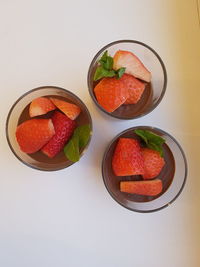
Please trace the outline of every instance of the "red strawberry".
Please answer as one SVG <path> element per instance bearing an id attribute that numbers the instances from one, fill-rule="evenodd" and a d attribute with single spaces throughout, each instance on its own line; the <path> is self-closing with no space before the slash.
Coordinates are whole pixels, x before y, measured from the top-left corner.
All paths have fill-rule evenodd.
<path id="1" fill-rule="evenodd" d="M 121 81 L 123 81 L 125 87 L 128 88 L 129 95 L 124 104 L 133 104 L 137 103 L 140 99 L 144 91 L 145 87 L 145 83 L 142 82 L 137 79 L 133 76 L 128 74 L 124 74 L 121 78 Z"/>
<path id="2" fill-rule="evenodd" d="M 52 98 L 50 98 L 51 100 L 58 109 L 60 110 L 68 117 L 72 120 L 75 120 L 79 115 L 81 111 L 80 107 L 76 105 L 59 99 L 55 98 L 50 97 Z"/>
<path id="3" fill-rule="evenodd" d="M 115 149 L 112 161 L 112 167 L 114 172 L 116 176 L 120 176 L 139 175 L 143 175 L 144 171 L 143 160 L 139 143 L 137 140 L 129 138 L 120 138 Z"/>
<path id="4" fill-rule="evenodd" d="M 120 191 L 123 192 L 134 194 L 144 195 L 151 196 L 155 196 L 161 193 L 162 191 L 162 181 L 158 179 L 154 179 L 156 180 L 146 181 L 121 181 L 120 184 Z"/>
<path id="5" fill-rule="evenodd" d="M 143 148 L 141 149 L 144 161 L 144 171 L 143 178 L 146 179 L 150 179 L 155 177 L 158 176 L 162 169 L 165 164 L 164 158 L 159 155 L 161 154 L 157 151 L 147 148 Z"/>
<path id="6" fill-rule="evenodd" d="M 43 97 L 41 97 L 34 99 L 31 103 L 29 109 L 29 113 L 30 117 L 38 116 L 41 115 L 45 114 L 50 111 L 56 109 L 55 105 L 47 98 Z"/>
<path id="7" fill-rule="evenodd" d="M 42 148 L 42 152 L 48 156 L 48 157 L 52 158 L 59 153 L 71 136 L 72 135 L 75 128 L 76 122 L 72 120 L 62 113 L 57 111 L 56 110 L 54 114 L 52 117 L 53 124 L 55 129 L 55 134 L 47 144 Z"/>
<path id="8" fill-rule="evenodd" d="M 124 85 L 121 79 L 111 78 L 103 78 L 96 86 L 94 89 L 94 92 L 96 96 L 98 102 L 105 110 L 109 112 L 113 112 L 115 110 L 125 102 L 128 96 L 128 88 L 124 87 Z"/>
<path id="9" fill-rule="evenodd" d="M 24 122 L 17 127 L 16 134 L 16 138 L 21 150 L 26 153 L 33 153 L 41 149 L 52 137 L 55 133 L 54 127 L 52 122 L 51 119 L 32 119 Z"/>
<path id="10" fill-rule="evenodd" d="M 130 74 L 138 78 L 147 82 L 150 82 L 151 80 L 151 74 L 146 68 L 136 55 L 128 51 L 127 51 L 120 50 L 116 52 L 113 59 L 114 60 L 113 67 L 116 70 L 122 67 L 124 67 L 126 68 L 125 73 Z"/>

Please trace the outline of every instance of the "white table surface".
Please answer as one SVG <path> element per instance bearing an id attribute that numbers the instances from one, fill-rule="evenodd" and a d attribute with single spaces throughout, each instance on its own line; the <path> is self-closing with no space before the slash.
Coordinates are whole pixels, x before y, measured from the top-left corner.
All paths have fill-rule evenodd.
<path id="1" fill-rule="evenodd" d="M 1 172 L 0 177 L 0 267 L 52 267 L 56 266 L 119 267 L 147 266 L 152 267 L 200 267 L 200 158 L 199 154 L 200 146 L 200 31 L 195 0 L 135 0 L 115 1 L 103 0 L 99 1 L 35 0 L 0 0 L 0 9 L 0 151 Z M 125 129 L 137 125 L 151 125 L 159 127 L 171 133 L 180 143 L 185 151 L 188 160 L 189 174 L 184 191 L 172 205 L 158 212 L 147 214 L 132 212 L 120 206 L 110 197 L 103 184 L 100 166 L 104 151 L 110 140 L 118 133 Z M 58 172 L 42 172 L 29 168 L 16 159 L 8 147 L 5 135 L 5 123 L 8 111 L 15 100 L 28 90 L 43 85 L 56 85 L 70 90 L 76 94 L 86 103 L 93 118 L 94 134 L 88 150 L 79 163 Z M 87 87 L 87 75 L 88 67 L 95 53 L 103 46 L 110 42 L 119 39 L 133 39 L 142 41 L 154 48 L 159 54 L 165 63 L 168 75 L 168 84 L 165 96 L 160 105 L 151 113 L 142 118 L 130 121 L 123 121 L 111 119 L 96 109 L 89 95 Z"/>

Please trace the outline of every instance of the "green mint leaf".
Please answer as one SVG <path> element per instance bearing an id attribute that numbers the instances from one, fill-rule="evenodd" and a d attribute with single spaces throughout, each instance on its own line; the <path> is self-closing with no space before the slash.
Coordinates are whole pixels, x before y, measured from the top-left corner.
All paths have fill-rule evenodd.
<path id="1" fill-rule="evenodd" d="M 145 132 L 146 131 L 137 129 L 133 131 L 135 132 L 135 133 L 142 138 L 143 141 L 147 144 L 148 144 L 148 141 L 145 134 Z"/>
<path id="2" fill-rule="evenodd" d="M 146 130 L 137 129 L 137 130 L 133 131 L 139 136 L 140 136 L 145 143 L 148 148 L 158 151 L 163 158 L 163 150 L 162 146 L 165 141 L 162 137 L 150 131 Z"/>
<path id="3" fill-rule="evenodd" d="M 79 140 L 79 148 L 82 148 L 86 146 L 89 140 L 91 132 L 91 126 L 88 124 L 84 124 L 86 125 L 82 125 L 76 128 L 74 132 L 74 136 L 78 138 Z"/>
<path id="4" fill-rule="evenodd" d="M 104 77 L 114 77 L 115 75 L 115 71 L 113 70 L 107 70 L 105 69 L 101 66 L 97 67 L 97 68 L 94 75 L 94 81 L 96 81 Z"/>
<path id="5" fill-rule="evenodd" d="M 73 136 L 64 148 L 64 151 L 65 155 L 70 161 L 75 162 L 79 161 L 80 157 L 79 152 L 79 140 L 77 136 L 75 137 Z"/>
<path id="6" fill-rule="evenodd" d="M 106 62 L 106 60 L 108 56 L 108 51 L 106 50 L 102 56 L 99 61 L 99 63 L 104 62 Z"/>
<path id="7" fill-rule="evenodd" d="M 126 68 L 123 67 L 121 68 L 116 71 L 116 75 L 117 79 L 120 79 L 124 73 Z"/>
<path id="8" fill-rule="evenodd" d="M 109 56 L 108 56 L 106 60 L 102 65 L 106 70 L 112 70 L 113 66 L 113 58 Z"/>

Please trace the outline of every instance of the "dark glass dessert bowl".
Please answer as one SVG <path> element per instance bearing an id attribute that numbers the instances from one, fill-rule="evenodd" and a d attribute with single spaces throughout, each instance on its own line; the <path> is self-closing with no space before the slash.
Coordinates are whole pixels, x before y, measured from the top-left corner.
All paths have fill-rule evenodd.
<path id="1" fill-rule="evenodd" d="M 157 211 L 164 208 L 168 206 L 179 196 L 183 189 L 186 181 L 187 173 L 187 163 L 185 155 L 183 150 L 177 141 L 171 135 L 164 131 L 158 128 L 147 126 L 137 126 L 128 129 L 122 132 L 115 137 L 110 143 L 105 151 L 102 163 L 102 174 L 105 186 L 110 194 L 114 200 L 126 208 L 133 211 L 140 212 L 150 212 Z M 156 178 L 161 179 L 163 186 L 163 190 L 159 195 L 152 197 L 126 193 L 120 192 L 120 181 L 126 181 L 141 180 L 140 176 L 116 176 L 112 169 L 112 159 L 115 148 L 119 138 L 140 138 L 133 131 L 138 129 L 148 130 L 164 138 L 166 142 L 163 146 L 164 154 L 165 165 L 160 173 Z"/>
<path id="2" fill-rule="evenodd" d="M 162 60 L 155 50 L 149 46 L 141 42 L 134 40 L 120 40 L 111 43 L 103 47 L 94 57 L 89 67 L 87 80 L 89 92 L 92 99 L 96 105 L 100 110 L 104 112 L 108 115 L 118 119 L 135 119 L 143 116 L 149 113 L 155 109 L 161 101 L 165 93 L 167 84 L 167 74 L 165 66 Z M 147 84 L 143 94 L 141 98 L 137 104 L 122 105 L 113 112 L 111 113 L 106 111 L 98 102 L 95 96 L 94 92 L 94 88 L 97 83 L 98 82 L 94 82 L 94 74 L 98 64 L 99 60 L 107 49 L 109 55 L 114 56 L 115 52 L 119 50 L 124 50 L 129 51 L 135 54 L 142 62 L 152 74 L 152 78 L 151 82 Z"/>
<path id="3" fill-rule="evenodd" d="M 90 137 L 88 142 L 86 146 L 80 152 L 80 157 L 84 154 L 90 142 L 92 134 L 92 120 L 89 112 L 85 104 L 76 95 L 69 91 L 65 89 L 59 87 L 53 86 L 43 86 L 31 90 L 22 95 L 20 98 L 18 98 L 11 108 L 8 114 L 6 124 L 6 135 L 9 146 L 14 155 L 22 162 L 26 165 L 35 169 L 45 171 L 54 171 L 66 168 L 75 163 L 70 161 L 69 161 L 64 154 L 63 150 L 57 155 L 53 158 L 49 158 L 40 151 L 32 154 L 28 154 L 21 151 L 16 139 L 15 133 L 18 125 L 25 120 L 29 119 L 28 114 L 28 108 L 31 101 L 39 97 L 46 96 L 54 96 L 75 104 L 81 108 L 81 112 L 76 121 L 78 127 L 85 124 L 90 124 L 91 130 Z"/>

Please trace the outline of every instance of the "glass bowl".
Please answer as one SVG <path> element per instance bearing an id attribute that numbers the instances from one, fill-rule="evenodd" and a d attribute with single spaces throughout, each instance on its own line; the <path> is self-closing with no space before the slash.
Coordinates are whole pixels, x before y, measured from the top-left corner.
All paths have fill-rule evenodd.
<path id="1" fill-rule="evenodd" d="M 89 68 L 87 80 L 88 82 L 88 87 L 91 97 L 98 108 L 110 116 L 120 119 L 133 119 L 144 116 L 152 111 L 161 101 L 165 93 L 167 84 L 167 74 L 166 69 L 162 60 L 158 54 L 152 48 L 145 44 L 141 42 L 133 40 L 120 40 L 111 43 L 105 46 L 96 54 L 91 63 Z M 152 74 L 152 78 L 151 83 L 147 85 L 143 94 L 140 100 L 137 104 L 125 105 L 121 106 L 112 113 L 106 111 L 98 102 L 95 96 L 94 92 L 94 88 L 97 83 L 93 81 L 94 74 L 97 67 L 98 61 L 107 49 L 109 55 L 114 56 L 115 52 L 119 50 L 126 50 L 134 53 L 142 62 Z"/>
<path id="2" fill-rule="evenodd" d="M 138 127 L 133 127 L 126 130 L 117 135 L 110 143 L 107 148 L 104 155 L 102 163 L 102 172 L 104 183 L 108 191 L 113 198 L 120 204 L 126 208 L 133 211 L 140 212 L 151 212 L 156 211 L 168 206 L 179 196 L 182 191 L 186 181 L 187 173 L 187 164 L 185 155 L 181 147 L 175 139 L 171 135 L 164 131 L 160 129 L 154 127 L 146 126 L 136 126 Z M 112 169 L 112 159 L 113 155 L 118 139 L 123 137 L 126 138 L 138 138 L 134 132 L 137 129 L 143 129 L 151 131 L 158 135 L 162 136 L 166 141 L 163 147 L 164 153 L 165 164 L 161 172 L 157 178 L 161 179 L 163 184 L 163 190 L 161 194 L 156 197 L 144 196 L 133 194 L 124 193 L 119 190 L 120 181 L 133 180 L 133 176 L 115 176 Z"/>
<path id="3" fill-rule="evenodd" d="M 81 112 L 76 121 L 78 126 L 85 124 L 90 124 L 92 130 L 92 120 L 89 112 L 86 106 L 76 95 L 69 91 L 59 87 L 53 86 L 43 86 L 45 87 L 40 87 L 31 90 L 22 95 L 13 105 L 9 111 L 6 123 L 6 135 L 9 146 L 12 151 L 17 158 L 22 162 L 28 166 L 33 168 L 44 171 L 54 171 L 69 167 L 74 163 L 67 159 L 62 151 L 52 159 L 49 158 L 45 155 L 39 151 L 33 154 L 27 154 L 21 151 L 17 142 L 15 134 L 17 126 L 21 121 L 20 117 L 25 108 L 26 108 L 28 112 L 28 106 L 33 99 L 44 96 L 57 96 L 65 98 L 67 102 L 68 101 L 77 105 L 81 108 Z M 89 141 L 87 145 L 81 152 L 81 157 L 86 150 L 89 144 L 91 138 L 91 134 Z M 25 120 L 30 118 L 27 117 Z"/>

